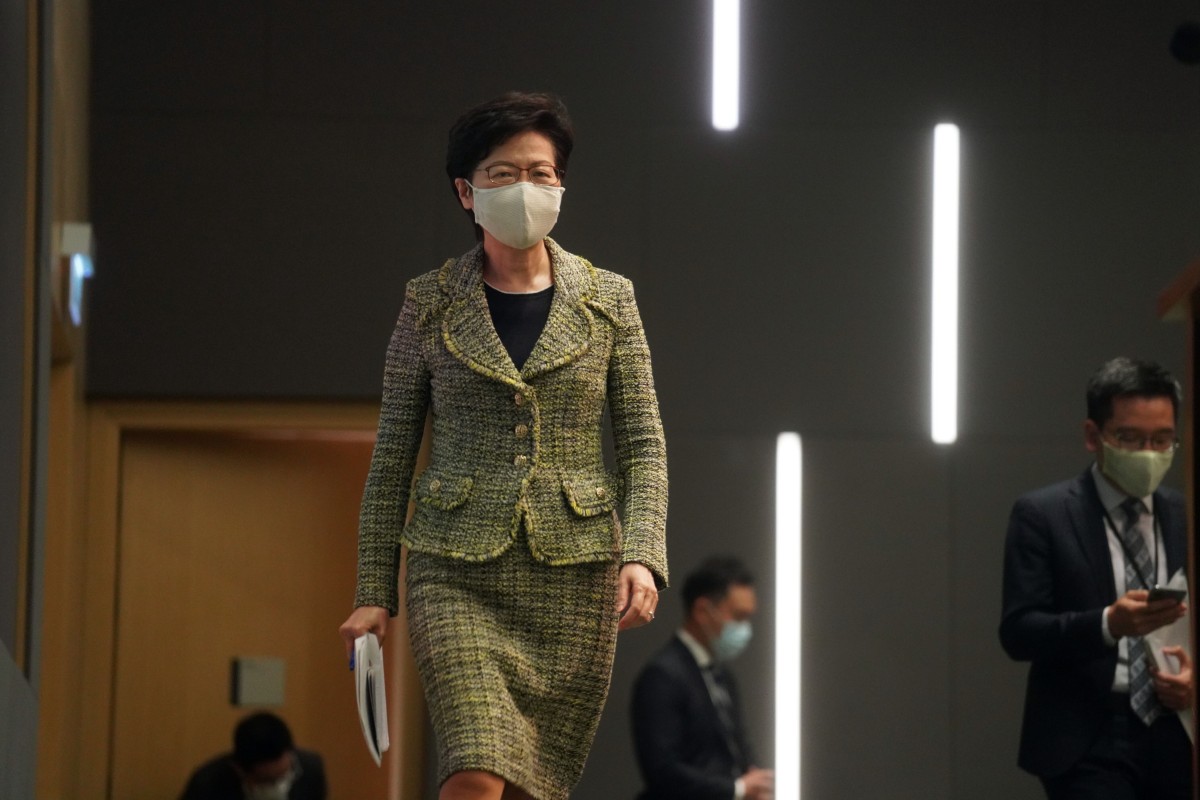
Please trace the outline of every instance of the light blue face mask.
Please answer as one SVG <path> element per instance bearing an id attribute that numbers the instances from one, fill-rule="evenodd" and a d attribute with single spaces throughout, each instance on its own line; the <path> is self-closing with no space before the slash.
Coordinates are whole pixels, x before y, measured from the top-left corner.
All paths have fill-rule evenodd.
<path id="1" fill-rule="evenodd" d="M 750 621 L 741 621 L 729 620 L 724 623 L 719 635 L 712 643 L 711 647 L 714 658 L 719 662 L 727 662 L 739 656 L 745 649 L 752 637 L 752 629 Z"/>

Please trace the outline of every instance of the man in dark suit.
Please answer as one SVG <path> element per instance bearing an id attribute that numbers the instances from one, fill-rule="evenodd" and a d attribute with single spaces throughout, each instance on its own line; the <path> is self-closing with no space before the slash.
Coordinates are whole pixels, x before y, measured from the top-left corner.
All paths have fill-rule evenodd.
<path id="1" fill-rule="evenodd" d="M 180 800 L 326 800 L 327 789 L 322 760 L 316 753 L 295 748 L 289 729 L 282 719 L 268 712 L 260 712 L 244 718 L 234 730 L 234 751 L 215 757 L 197 769 L 190 778 Z"/>
<path id="2" fill-rule="evenodd" d="M 1149 591 L 1186 566 L 1186 516 L 1181 494 L 1158 486 L 1177 446 L 1176 427 L 1181 394 L 1179 384 L 1159 365 L 1118 357 L 1102 366 L 1088 382 L 1084 443 L 1096 460 L 1081 476 L 1022 496 L 1012 510 L 1006 539 L 1000 641 L 1011 658 L 1030 662 L 1018 764 L 1040 778 L 1050 800 L 1080 799 L 1191 798 L 1191 744 L 1176 712 L 1191 707 L 1193 692 L 1191 657 L 1182 647 L 1163 648 L 1179 672 L 1156 670 L 1143 636 L 1181 618 L 1186 606 L 1171 598 L 1151 600 Z"/>
<path id="3" fill-rule="evenodd" d="M 757 608 L 752 574 L 734 558 L 711 558 L 684 579 L 683 600 L 687 611 L 684 624 L 671 641 L 644 667 L 635 684 L 632 707 L 634 743 L 646 787 L 639 800 L 770 800 L 773 790 L 773 771 L 756 768 L 742 724 L 736 686 L 724 665 L 741 653 L 751 636 L 750 620 Z"/>

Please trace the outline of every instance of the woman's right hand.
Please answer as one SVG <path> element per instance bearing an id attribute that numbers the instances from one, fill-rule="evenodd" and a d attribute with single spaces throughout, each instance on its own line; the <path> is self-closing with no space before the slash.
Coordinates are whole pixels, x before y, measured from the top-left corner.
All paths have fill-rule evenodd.
<path id="1" fill-rule="evenodd" d="M 355 609 L 339 629 L 339 633 L 344 641 L 347 660 L 351 657 L 353 652 L 355 639 L 369 632 L 375 633 L 380 641 L 384 641 L 389 615 L 388 610 L 378 606 L 362 606 Z"/>

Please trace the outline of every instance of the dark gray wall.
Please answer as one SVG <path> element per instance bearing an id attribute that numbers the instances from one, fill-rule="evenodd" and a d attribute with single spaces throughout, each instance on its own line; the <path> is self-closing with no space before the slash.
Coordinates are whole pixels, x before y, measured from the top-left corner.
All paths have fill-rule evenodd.
<path id="1" fill-rule="evenodd" d="M 1014 767 L 1024 668 L 1006 661 L 996 642 L 1002 538 L 1008 507 L 1019 492 L 1083 469 L 1081 387 L 1092 367 L 1116 352 L 1154 356 L 1182 373 L 1182 331 L 1154 319 L 1154 297 L 1200 250 L 1200 72 L 1172 62 L 1165 46 L 1175 26 L 1196 10 L 1183 2 L 1128 3 L 821 0 L 746 4 L 743 128 L 727 135 L 708 125 L 707 2 L 512 3 L 126 2 L 94 3 L 93 216 L 102 253 L 92 297 L 88 387 L 93 396 L 353 398 L 377 395 L 382 356 L 406 280 L 471 246 L 470 229 L 449 194 L 441 167 L 445 130 L 461 109 L 509 88 L 552 88 L 568 100 L 580 133 L 556 238 L 568 248 L 634 279 L 652 347 L 671 460 L 670 548 L 676 580 L 711 550 L 737 549 L 759 570 L 769 600 L 774 433 L 794 429 L 805 435 L 805 513 L 805 783 L 812 797 L 1037 797 L 1036 784 Z M 928 444 L 928 224 L 931 127 L 947 119 L 963 127 L 961 441 L 948 449 Z M 672 591 L 655 626 L 625 635 L 596 748 L 576 798 L 631 797 L 638 784 L 626 735 L 631 677 L 679 619 Z M 739 665 L 759 750 L 770 755 L 771 609 L 766 602 L 752 649 Z"/>
<path id="2" fill-rule="evenodd" d="M 11 652 L 15 647 L 18 623 L 17 603 L 20 539 L 27 529 L 21 516 L 24 435 L 26 291 L 27 191 L 27 118 L 22 114 L 0 114 L 0 242 L 5 243 L 0 251 L 0 368 L 4 377 L 0 382 L 0 588 L 0 642 Z M 26 41 L 26 12 L 23 3 L 0 3 L 0 101 L 0 108 L 25 108 L 28 95 L 28 47 Z"/>
<path id="3" fill-rule="evenodd" d="M 30 456 L 25 449 L 26 343 L 26 308 L 29 202 L 27 194 L 29 118 L 20 111 L 27 107 L 30 80 L 28 28 L 29 4 L 21 0 L 0 3 L 0 110 L 0 162 L 0 640 L 0 797 L 25 798 L 33 797 L 37 720 L 36 675 L 38 589 L 40 582 L 32 558 L 30 582 L 18 583 L 23 539 L 28 536 L 26 554 L 40 554 L 40 513 L 35 520 L 22 515 L 23 494 L 28 490 L 23 479 Z M 16 643 L 20 631 L 29 634 L 23 659 L 16 660 Z M 44 408 L 44 394 L 34 391 L 38 409 Z M 30 501 L 42 496 L 40 480 Z M 46 348 L 39 346 L 37 352 L 40 365 Z M 43 386 L 41 373 L 34 375 L 35 384 Z M 25 601 L 23 613 L 17 613 L 20 600 Z M 38 339 L 44 345 L 44 328 Z M 35 466 L 33 475 L 43 474 Z"/>

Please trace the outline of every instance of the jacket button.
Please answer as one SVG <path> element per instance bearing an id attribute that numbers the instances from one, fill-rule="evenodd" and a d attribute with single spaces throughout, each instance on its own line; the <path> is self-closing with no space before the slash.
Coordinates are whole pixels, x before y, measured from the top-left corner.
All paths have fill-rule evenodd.
<path id="1" fill-rule="evenodd" d="M 429 491 L 433 493 L 439 492 L 441 487 L 441 483 L 440 479 L 435 478 L 430 482 L 429 487 Z"/>
<path id="2" fill-rule="evenodd" d="M 523 405 L 525 401 L 525 396 L 520 392 L 516 392 L 513 397 L 514 403 L 518 407 Z"/>
<path id="3" fill-rule="evenodd" d="M 529 429 L 527 425 L 522 423 L 517 425 L 514 430 L 514 433 L 517 439 L 523 439 L 528 435 Z"/>
<path id="4" fill-rule="evenodd" d="M 515 466 L 522 467 L 527 465 L 528 461 L 528 456 L 523 454 L 519 454 L 515 456 L 513 463 Z"/>

